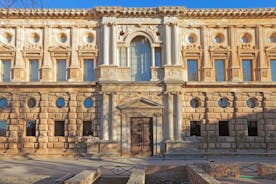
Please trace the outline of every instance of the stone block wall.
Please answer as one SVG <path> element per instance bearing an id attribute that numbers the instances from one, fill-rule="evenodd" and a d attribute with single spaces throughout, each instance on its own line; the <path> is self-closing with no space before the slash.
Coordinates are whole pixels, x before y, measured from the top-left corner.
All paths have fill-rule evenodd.
<path id="1" fill-rule="evenodd" d="M 37 154 L 72 154 L 76 151 L 75 148 L 78 142 L 82 142 L 85 138 L 83 135 L 83 121 L 91 121 L 95 126 L 95 139 L 99 139 L 98 136 L 100 133 L 98 117 L 98 104 L 100 103 L 98 95 L 95 94 L 95 88 L 88 88 L 84 89 L 78 88 L 53 88 L 49 89 L 45 88 L 32 89 L 28 88 L 12 88 L 7 90 L 7 92 L 2 92 L 0 98 L 5 97 L 8 101 L 8 107 L 0 110 L 0 114 L 1 120 L 7 120 L 7 126 L 6 137 L 0 137 L 0 154 L 16 154 L 20 153 Z M 35 136 L 27 136 L 26 131 L 26 121 L 31 120 L 36 122 L 35 132 Z M 55 121 L 64 121 L 64 136 L 55 136 Z M 91 98 L 93 102 L 93 107 L 89 108 L 85 108 L 83 104 L 84 100 L 88 97 Z M 59 97 L 63 98 L 65 102 L 64 107 L 60 108 L 56 107 L 56 101 Z M 35 99 L 36 103 L 32 108 L 28 106 L 28 102 L 31 98 Z M 19 92 L 12 92 L 16 90 Z"/>

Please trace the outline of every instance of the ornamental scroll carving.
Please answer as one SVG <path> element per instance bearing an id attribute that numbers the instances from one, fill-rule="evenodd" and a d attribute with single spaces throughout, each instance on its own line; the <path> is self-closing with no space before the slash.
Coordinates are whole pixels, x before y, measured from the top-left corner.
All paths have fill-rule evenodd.
<path id="1" fill-rule="evenodd" d="M 196 59 L 201 59 L 202 57 L 203 50 L 201 46 L 196 46 L 198 45 L 190 44 L 192 45 L 182 46 L 182 54 L 183 58 Z"/>
<path id="2" fill-rule="evenodd" d="M 56 47 L 51 47 L 50 46 L 49 51 L 51 55 L 51 57 L 58 59 L 58 58 L 65 59 L 69 59 L 70 57 L 71 51 L 71 47 L 69 46 L 60 46 Z"/>
<path id="3" fill-rule="evenodd" d="M 82 45 L 78 46 L 78 51 L 77 49 L 78 55 L 81 58 L 96 58 L 98 55 L 98 50 L 96 46 L 91 44 L 85 44 L 87 45 Z"/>
<path id="4" fill-rule="evenodd" d="M 121 33 L 119 34 L 118 35 L 118 41 L 121 42 L 129 43 L 135 36 L 139 36 L 139 33 L 142 33 L 147 36 L 150 40 L 150 42 L 155 44 L 159 45 L 161 41 L 160 36 L 156 33 L 159 33 L 160 27 L 161 26 L 155 25 L 142 25 L 138 24 L 136 25 L 122 25 L 118 26 L 118 33 Z"/>
<path id="5" fill-rule="evenodd" d="M 30 44 L 28 45 L 23 47 L 23 48 L 22 52 L 24 57 L 31 59 L 34 58 L 34 59 L 41 58 L 43 54 L 42 47 L 40 45 L 34 44 Z"/>
<path id="6" fill-rule="evenodd" d="M 1 44 L 0 47 L 0 57 L 3 58 L 14 58 L 15 54 L 15 48 L 12 46 L 4 44 Z"/>

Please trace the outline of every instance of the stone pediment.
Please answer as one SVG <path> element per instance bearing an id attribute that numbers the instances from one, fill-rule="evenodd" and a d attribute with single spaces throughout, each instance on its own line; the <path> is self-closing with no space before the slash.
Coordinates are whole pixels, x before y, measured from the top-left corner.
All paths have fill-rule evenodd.
<path id="1" fill-rule="evenodd" d="M 200 58 L 202 55 L 202 50 L 201 46 L 193 45 L 195 44 L 189 44 L 191 45 L 183 46 L 182 47 L 182 53 L 183 57 L 192 58 Z"/>
<path id="2" fill-rule="evenodd" d="M 14 47 L 12 46 L 7 45 L 5 44 L 1 44 L 0 47 L 0 51 L 3 52 L 10 52 L 14 51 Z"/>
<path id="3" fill-rule="evenodd" d="M 69 46 L 59 46 L 55 47 L 51 47 L 50 46 L 49 51 L 52 57 L 57 58 L 68 58 L 70 57 L 71 47 Z"/>
<path id="4" fill-rule="evenodd" d="M 276 47 L 274 46 L 270 47 L 265 48 L 266 55 L 268 60 L 271 58 L 276 58 Z"/>
<path id="5" fill-rule="evenodd" d="M 231 50 L 229 46 L 218 45 L 218 46 L 209 47 L 209 51 L 211 55 L 211 57 L 216 58 L 228 58 L 230 56 L 230 52 Z"/>
<path id="6" fill-rule="evenodd" d="M 22 52 L 24 57 L 31 58 L 38 58 L 42 57 L 42 47 L 40 45 L 34 44 L 29 44 L 31 45 L 24 46 Z"/>
<path id="7" fill-rule="evenodd" d="M 158 109 L 163 108 L 163 105 L 160 104 L 151 100 L 144 98 L 139 98 L 141 99 L 132 100 L 127 102 L 123 104 L 118 106 L 119 109 Z"/>
<path id="8" fill-rule="evenodd" d="M 13 46 L 10 46 L 5 44 L 1 44 L 0 47 L 0 57 L 3 58 L 13 58 L 15 54 L 15 50 Z"/>
<path id="9" fill-rule="evenodd" d="M 89 44 L 85 44 L 87 45 L 82 45 L 78 46 L 78 50 L 77 50 L 79 57 L 84 58 L 93 58 L 97 57 L 98 53 L 98 50 L 95 45 Z"/>

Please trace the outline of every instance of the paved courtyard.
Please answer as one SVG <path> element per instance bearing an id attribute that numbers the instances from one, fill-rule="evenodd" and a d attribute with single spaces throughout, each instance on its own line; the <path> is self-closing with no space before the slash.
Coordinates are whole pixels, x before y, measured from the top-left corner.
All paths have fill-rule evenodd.
<path id="1" fill-rule="evenodd" d="M 241 175 L 253 175 L 256 173 L 252 173 L 253 168 L 249 165 L 259 162 L 276 164 L 276 157 L 254 157 L 220 157 L 198 158 L 165 158 L 167 159 L 155 158 L 144 159 L 136 158 L 110 158 L 102 159 L 82 158 L 78 159 L 70 158 L 50 158 L 46 159 L 30 158 L 8 158 L 2 157 L 0 160 L 0 184 L 14 184 L 21 183 L 19 184 L 30 183 L 40 184 L 49 183 L 54 183 L 55 180 L 70 173 L 75 174 L 83 170 L 88 169 L 95 169 L 101 166 L 109 167 L 114 166 L 140 167 L 144 167 L 152 165 L 156 165 L 165 166 L 165 165 L 176 166 L 185 165 L 193 163 L 204 162 L 208 162 L 213 161 L 217 163 L 239 163 L 241 168 L 244 168 L 241 171 Z M 238 183 L 275 183 L 275 181 L 269 180 L 241 179 Z M 224 180 L 225 183 L 237 183 L 237 180 L 232 180 Z"/>

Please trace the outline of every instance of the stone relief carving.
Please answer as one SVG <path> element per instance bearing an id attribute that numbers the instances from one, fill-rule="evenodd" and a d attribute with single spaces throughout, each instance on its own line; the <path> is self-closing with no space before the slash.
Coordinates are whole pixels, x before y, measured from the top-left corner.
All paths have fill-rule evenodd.
<path id="1" fill-rule="evenodd" d="M 160 28 L 160 26 L 158 25 L 119 25 L 118 28 L 118 41 L 122 42 L 126 42 L 127 41 L 129 36 L 136 33 L 137 32 L 143 32 L 149 35 L 153 42 L 155 43 L 159 43 L 161 42 L 161 38 L 160 37 L 157 33 L 159 32 Z"/>

